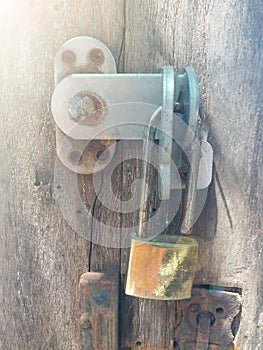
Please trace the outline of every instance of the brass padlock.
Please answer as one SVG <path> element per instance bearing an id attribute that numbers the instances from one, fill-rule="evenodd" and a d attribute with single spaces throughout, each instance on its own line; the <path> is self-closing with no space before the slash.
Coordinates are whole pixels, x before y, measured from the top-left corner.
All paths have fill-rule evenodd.
<path id="1" fill-rule="evenodd" d="M 126 294 L 137 297 L 164 300 L 177 300 L 190 298 L 198 256 L 198 242 L 190 235 L 192 230 L 196 197 L 197 183 L 197 177 L 199 168 L 200 152 L 198 112 L 191 115 L 195 120 L 193 133 L 198 137 L 192 155 L 192 159 L 191 169 L 188 170 L 186 189 L 184 199 L 184 212 L 181 232 L 188 236 L 162 235 L 150 239 L 152 232 L 146 232 L 146 224 L 150 217 L 151 208 L 148 200 L 150 192 L 153 186 L 153 169 L 149 164 L 153 163 L 154 151 L 154 144 L 157 120 L 160 114 L 158 108 L 151 118 L 150 122 L 145 131 L 145 139 L 143 149 L 144 161 L 142 172 L 144 183 L 142 187 L 141 204 L 139 223 L 139 234 L 132 239 L 126 286 Z M 163 144 L 169 144 L 165 140 Z M 195 91 L 198 91 L 195 85 Z M 164 138 L 168 136 L 163 135 Z"/>
<path id="2" fill-rule="evenodd" d="M 181 236 L 169 235 L 160 235 L 151 241 L 138 237 L 132 239 L 130 256 L 126 288 L 126 294 L 138 297 L 163 300 L 177 300 L 190 298 L 198 255 L 198 243 L 194 238 Z"/>

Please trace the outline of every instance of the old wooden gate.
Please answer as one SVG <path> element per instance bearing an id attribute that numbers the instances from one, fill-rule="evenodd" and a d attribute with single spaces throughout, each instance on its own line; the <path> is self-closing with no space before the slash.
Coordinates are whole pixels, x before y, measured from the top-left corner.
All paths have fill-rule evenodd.
<path id="1" fill-rule="evenodd" d="M 240 339 L 241 349 L 261 350 L 263 345 L 262 242 L 261 216 L 263 211 L 262 156 L 263 137 L 262 132 L 262 26 L 263 6 L 260 0 L 177 1 L 163 0 L 85 0 L 48 0 L 44 1 L 26 0 L 0 0 L 1 85 L 0 174 L 1 234 L 0 257 L 1 280 L 0 299 L 0 342 L 2 350 L 33 349 L 80 350 L 78 296 L 78 277 L 88 269 L 96 271 L 118 270 L 123 282 L 127 267 L 128 250 L 113 249 L 90 243 L 73 231 L 62 215 L 54 198 L 53 183 L 55 152 L 55 125 L 51 115 L 50 102 L 53 89 L 53 60 L 56 51 L 63 42 L 74 36 L 86 35 L 98 38 L 111 49 L 117 62 L 119 72 L 156 72 L 161 65 L 173 65 L 176 69 L 187 65 L 194 66 L 200 81 L 201 103 L 201 116 L 207 118 L 210 134 L 209 139 L 214 148 L 214 173 L 205 208 L 195 228 L 196 234 L 208 243 L 208 254 L 204 266 L 196 275 L 196 283 L 208 283 L 242 288 L 243 306 Z M 120 321 L 122 334 L 122 349 L 156 348 L 161 341 L 165 350 L 169 348 L 173 330 L 170 326 L 176 311 L 176 303 L 133 299 L 122 296 Z M 89 175 L 78 178 L 81 194 L 88 208 L 92 208 L 93 216 L 112 227 L 133 226 L 137 220 L 137 214 L 123 215 L 119 212 L 109 212 L 96 198 Z M 129 199 L 132 181 L 140 176 L 139 162 L 128 160 L 116 169 L 112 184 L 117 198 Z M 102 233 L 90 217 L 90 229 L 94 237 Z M 68 197 L 78 221 L 78 212 L 74 206 L 74 197 Z M 120 151 L 129 156 L 130 148 L 128 142 Z M 112 239 L 104 232 L 106 241 Z"/>

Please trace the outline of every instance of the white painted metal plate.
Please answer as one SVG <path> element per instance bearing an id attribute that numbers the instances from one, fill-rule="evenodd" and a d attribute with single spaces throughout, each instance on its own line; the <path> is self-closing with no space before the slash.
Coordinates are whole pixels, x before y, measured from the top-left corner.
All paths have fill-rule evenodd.
<path id="1" fill-rule="evenodd" d="M 72 74 L 61 81 L 55 89 L 52 99 L 52 112 L 57 125 L 65 134 L 75 139 L 85 139 L 85 140 L 110 138 L 111 139 L 143 139 L 143 126 L 148 123 L 152 114 L 158 106 L 162 105 L 162 74 L 156 74 L 143 75 L 133 74 L 104 75 L 90 74 Z M 87 91 L 99 97 L 105 103 L 105 109 L 103 117 L 99 120 L 97 124 L 90 125 L 83 122 L 76 122 L 70 115 L 68 109 L 71 98 L 83 91 Z"/>
<path id="2" fill-rule="evenodd" d="M 69 40 L 62 45 L 56 53 L 54 66 L 55 82 L 55 86 L 65 77 L 74 73 L 113 73 L 113 74 L 117 72 L 116 64 L 111 52 L 106 45 L 105 45 L 100 41 L 91 37 L 86 37 L 76 37 Z M 94 53 L 99 52 L 95 61 L 94 60 Z"/>
<path id="3" fill-rule="evenodd" d="M 207 188 L 210 184 L 212 180 L 213 155 L 213 150 L 211 145 L 206 141 L 202 141 L 201 144 L 201 157 L 199 165 L 198 180 L 197 185 L 197 189 L 203 189 Z M 176 176 L 171 176 L 171 189 L 180 189 L 185 188 L 185 185 L 180 181 L 178 181 L 178 177 Z"/>
<path id="4" fill-rule="evenodd" d="M 206 141 L 202 141 L 201 144 L 201 157 L 199 166 L 199 170 L 197 186 L 198 189 L 203 189 L 208 187 L 212 180 L 212 176 L 213 158 L 213 149 L 211 145 Z"/>

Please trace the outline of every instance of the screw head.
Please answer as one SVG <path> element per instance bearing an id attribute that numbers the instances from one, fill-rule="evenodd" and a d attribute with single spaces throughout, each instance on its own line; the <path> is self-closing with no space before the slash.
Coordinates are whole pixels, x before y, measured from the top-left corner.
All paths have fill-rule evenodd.
<path id="1" fill-rule="evenodd" d="M 70 157 L 71 162 L 75 163 L 79 163 L 81 161 L 82 155 L 80 151 L 74 150 L 70 153 L 69 159 Z"/>
<path id="2" fill-rule="evenodd" d="M 70 50 L 65 50 L 62 54 L 62 60 L 67 64 L 71 64 L 76 60 L 76 56 L 74 52 Z"/>
<path id="3" fill-rule="evenodd" d="M 69 102 L 68 108 L 69 116 L 77 122 L 82 122 L 90 124 L 96 124 L 105 112 L 105 106 L 106 106 L 105 102 L 93 93 L 86 91 L 81 91 L 71 98 Z"/>
<path id="4" fill-rule="evenodd" d="M 97 48 L 94 48 L 88 53 L 87 58 L 89 62 L 97 66 L 99 66 L 103 64 L 105 60 L 105 58 L 104 54 L 102 50 Z"/>

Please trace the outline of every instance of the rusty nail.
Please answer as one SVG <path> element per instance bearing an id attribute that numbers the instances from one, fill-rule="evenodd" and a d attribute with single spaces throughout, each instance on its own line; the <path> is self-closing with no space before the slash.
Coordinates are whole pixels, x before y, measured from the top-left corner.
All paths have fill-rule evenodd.
<path id="1" fill-rule="evenodd" d="M 89 61 L 93 64 L 99 66 L 103 64 L 105 60 L 105 57 L 103 51 L 99 49 L 95 48 L 88 53 L 87 57 L 88 61 Z"/>
<path id="2" fill-rule="evenodd" d="M 76 56 L 74 52 L 70 50 L 65 50 L 62 55 L 62 59 L 65 63 L 70 64 L 71 64 L 76 60 Z"/>

